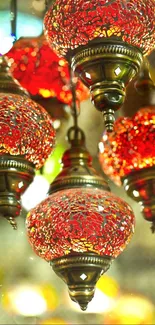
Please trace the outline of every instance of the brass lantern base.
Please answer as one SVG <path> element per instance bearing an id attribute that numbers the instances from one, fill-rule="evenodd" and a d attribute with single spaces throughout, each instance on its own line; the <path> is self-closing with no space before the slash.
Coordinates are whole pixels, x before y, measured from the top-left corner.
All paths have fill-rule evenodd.
<path id="1" fill-rule="evenodd" d="M 96 283 L 102 274 L 106 272 L 109 268 L 112 260 L 112 258 L 105 256 L 100 256 L 96 254 L 92 253 L 74 254 L 76 253 L 59 258 L 51 260 L 51 265 L 56 274 L 68 285 L 69 293 L 71 300 L 78 303 L 83 311 L 87 309 L 87 305 L 92 299 L 94 295 L 95 287 Z"/>
<path id="2" fill-rule="evenodd" d="M 125 189 L 127 193 L 130 197 L 141 205 L 141 208 L 144 218 L 148 221 L 152 222 L 152 227 L 151 225 L 152 232 L 155 232 L 155 167 L 151 167 L 149 168 L 145 168 L 141 170 L 135 171 L 131 173 L 124 178 L 123 179 L 123 184 Z"/>
<path id="3" fill-rule="evenodd" d="M 15 230 L 17 226 L 15 219 L 20 213 L 21 208 L 20 199 L 21 196 L 25 191 L 29 185 L 32 181 L 34 176 L 34 169 L 33 165 L 20 156 L 1 155 L 0 158 L 0 215 L 8 220 Z"/>
<path id="4" fill-rule="evenodd" d="M 87 46 L 82 46 L 72 52 L 72 67 L 86 86 L 90 89 L 91 97 L 92 102 L 98 110 L 103 112 L 105 124 L 107 131 L 112 131 L 114 120 L 114 112 L 122 106 L 125 96 L 125 88 L 131 79 L 132 80 L 139 70 L 143 60 L 142 52 L 137 48 L 130 45 L 116 38 L 111 38 L 105 39 L 97 38 L 94 40 L 89 42 Z"/>

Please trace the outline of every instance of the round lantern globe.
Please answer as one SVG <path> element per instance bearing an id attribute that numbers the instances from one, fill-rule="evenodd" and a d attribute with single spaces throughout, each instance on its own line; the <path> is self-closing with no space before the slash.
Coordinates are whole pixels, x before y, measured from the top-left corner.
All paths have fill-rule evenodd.
<path id="1" fill-rule="evenodd" d="M 122 117 L 118 119 L 115 123 L 114 127 L 114 131 L 110 134 L 104 134 L 99 145 L 100 154 L 99 152 L 99 160 L 104 173 L 108 175 L 117 185 L 121 185 L 124 177 L 128 175 L 132 172 L 155 166 L 155 150 L 154 152 L 155 144 L 155 107 L 149 107 L 140 109 L 132 118 Z"/>
<path id="2" fill-rule="evenodd" d="M 29 241 L 36 254 L 48 261 L 64 256 L 81 253 L 92 253 L 104 256 L 115 258 L 122 252 L 130 240 L 134 230 L 134 216 L 132 210 L 129 205 L 113 194 L 99 189 L 83 188 L 73 188 L 59 191 L 51 195 L 28 214 L 26 224 Z"/>
<path id="3" fill-rule="evenodd" d="M 55 131 L 53 127 L 52 120 L 44 108 L 39 105 L 26 96 L 21 96 L 16 94 L 12 94 L 0 93 L 0 156 L 7 154 L 14 156 L 21 156 L 34 165 L 38 169 L 42 166 L 49 155 L 52 151 L 54 147 L 55 141 Z"/>
<path id="4" fill-rule="evenodd" d="M 87 45 L 88 43 L 96 38 L 116 38 L 141 49 L 143 53 L 146 53 L 153 49 L 155 38 L 154 27 L 155 11 L 151 9 L 155 7 L 155 0 L 115 0 L 111 1 L 103 0 L 93 0 L 89 1 L 81 0 L 56 0 L 50 10 L 46 13 L 44 21 L 46 35 L 49 43 L 57 49 L 60 53 L 65 54 L 70 50 L 73 50 L 82 45 Z"/>
<path id="5" fill-rule="evenodd" d="M 38 169 L 43 166 L 45 161 L 53 150 L 55 142 L 55 129 L 54 131 L 52 120 L 44 108 L 31 100 L 28 96 L 28 94 L 12 76 L 10 72 L 8 63 L 5 57 L 1 57 L 0 60 L 0 216 L 8 220 L 14 229 L 17 229 L 15 218 L 20 214 L 21 208 L 20 198 L 33 180 L 35 172 L 35 168 Z"/>
<path id="6" fill-rule="evenodd" d="M 21 39 L 16 42 L 13 47 L 7 54 L 7 56 L 12 64 L 11 69 L 13 75 L 28 92 L 33 96 L 41 96 L 45 98 L 56 98 L 63 103 L 71 105 L 72 101 L 72 95 L 70 87 L 70 73 L 68 63 L 64 58 L 58 56 L 54 50 L 50 48 L 44 36 L 41 36 L 36 38 L 27 38 Z M 89 92 L 86 86 L 79 80 L 77 80 L 76 91 L 77 100 L 82 101 L 87 99 L 89 95 Z"/>

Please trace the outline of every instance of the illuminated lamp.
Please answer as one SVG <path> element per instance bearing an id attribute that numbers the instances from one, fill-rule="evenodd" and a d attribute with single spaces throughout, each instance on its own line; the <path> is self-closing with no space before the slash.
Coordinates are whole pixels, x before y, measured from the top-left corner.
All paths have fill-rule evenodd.
<path id="1" fill-rule="evenodd" d="M 13 79 L 9 71 L 9 67 L 4 57 L 0 57 L 0 62 L 0 215 L 4 217 L 16 228 L 16 223 L 15 219 L 20 213 L 21 208 L 20 199 L 21 196 L 32 181 L 34 176 L 34 168 L 40 169 L 53 149 L 55 141 L 55 131 L 52 124 L 52 121 L 46 111 L 39 105 L 30 99 L 26 91 L 20 87 L 17 81 Z"/>
<path id="2" fill-rule="evenodd" d="M 72 101 L 72 95 L 70 87 L 70 74 L 69 67 L 67 61 L 63 58 L 58 56 L 49 46 L 43 35 L 35 38 L 22 38 L 16 42 L 11 50 L 7 54 L 8 59 L 9 57 L 11 63 L 11 67 L 13 75 L 28 92 L 33 96 L 41 96 L 45 98 L 57 98 L 61 102 L 70 105 Z M 77 81 L 76 94 L 78 102 L 85 100 L 89 97 L 89 92 L 88 90 L 81 81 Z"/>
<path id="3" fill-rule="evenodd" d="M 113 134 L 108 134 L 104 133 L 101 141 L 99 144 L 99 160 L 104 173 L 108 175 L 113 180 L 115 184 L 119 186 L 123 185 L 128 195 L 140 204 L 143 215 L 146 220 L 152 222 L 151 228 L 154 233 L 155 229 L 155 202 L 154 198 L 155 190 L 155 155 L 154 151 L 155 139 L 155 102 L 154 104 L 155 87 L 150 76 L 147 62 L 145 61 L 142 71 L 140 73 L 138 78 L 135 83 L 135 86 L 138 93 L 144 100 L 144 106 L 135 113 L 131 118 L 125 117 L 120 118 L 115 124 Z"/>
<path id="4" fill-rule="evenodd" d="M 155 106 L 151 106 L 140 109 L 132 118 L 124 118 L 122 117 L 115 122 L 114 130 L 110 135 L 104 134 L 99 146 L 100 151 L 99 158 L 103 171 L 118 185 L 123 184 L 126 191 L 129 196 L 140 204 L 143 215 L 146 220 L 152 222 L 152 231 L 155 232 L 155 149 Z"/>
<path id="5" fill-rule="evenodd" d="M 54 47 L 62 54 L 67 56 L 71 63 L 73 69 L 90 90 L 92 101 L 98 110 L 103 112 L 105 124 L 108 131 L 112 131 L 114 120 L 114 111 L 120 108 L 124 101 L 126 85 L 136 74 L 139 70 L 143 59 L 143 54 L 149 53 L 154 46 L 155 36 L 154 29 L 155 11 L 151 9 L 155 7 L 155 0 L 130 0 L 126 1 L 122 0 L 94 0 L 90 1 L 80 0 L 56 0 L 52 6 L 47 12 L 44 19 L 45 31 L 45 35 L 50 45 Z"/>
<path id="6" fill-rule="evenodd" d="M 130 240 L 134 229 L 134 215 L 129 205 L 119 198 L 110 192 L 110 189 L 104 178 L 98 175 L 92 165 L 92 160 L 85 147 L 85 138 L 83 132 L 76 125 L 68 130 L 68 139 L 70 143 L 70 148 L 64 154 L 62 159 L 63 165 L 62 170 L 51 185 L 49 192 L 50 196 L 30 211 L 27 217 L 26 224 L 29 241 L 36 254 L 50 263 L 55 273 L 67 283 L 69 290 L 69 294 L 72 300 L 79 303 L 82 310 L 86 310 L 88 304 L 94 296 L 95 284 L 103 273 L 107 271 L 113 259 L 115 258 L 123 251 Z"/>

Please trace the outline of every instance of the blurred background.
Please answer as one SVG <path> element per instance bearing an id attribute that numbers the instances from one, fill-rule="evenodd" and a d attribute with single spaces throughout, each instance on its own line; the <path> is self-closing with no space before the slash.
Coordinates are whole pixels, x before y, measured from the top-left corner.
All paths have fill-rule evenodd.
<path id="1" fill-rule="evenodd" d="M 60 160 L 63 153 L 67 147 L 66 134 L 68 127 L 72 125 L 72 120 L 69 107 L 59 102 L 42 99 L 42 106 L 50 107 L 54 115 L 57 132 L 57 143 L 54 155 L 49 158 L 41 172 L 37 172 L 34 182 L 23 196 L 22 200 L 23 208 L 22 214 L 18 221 L 18 230 L 13 232 L 7 221 L 0 219 L 0 324 L 100 324 L 155 324 L 155 283 L 154 279 L 155 271 L 155 236 L 151 233 L 149 223 L 145 222 L 141 214 L 139 205 L 128 198 L 123 188 L 118 188 L 108 180 L 112 191 L 125 200 L 132 206 L 136 217 L 136 231 L 131 242 L 123 254 L 115 260 L 110 269 L 101 279 L 98 284 L 95 296 L 86 312 L 80 311 L 79 307 L 70 301 L 66 287 L 63 283 L 54 273 L 49 264 L 42 260 L 33 253 L 27 239 L 25 231 L 25 218 L 28 210 L 45 198 L 50 183 L 61 169 Z M 101 174 L 98 158 L 98 145 L 104 130 L 102 115 L 96 111 L 88 99 L 81 104 L 79 122 L 80 127 L 85 131 L 87 147 L 93 157 L 95 167 Z M 22 36 L 26 37 L 39 36 L 42 31 L 42 22 L 45 9 L 45 2 L 41 0 L 19 0 L 18 5 L 17 34 L 18 38 Z M 10 1 L 0 1 L 0 43 L 6 46 L 10 34 L 9 15 Z M 136 93 L 133 82 L 128 87 L 126 100 L 120 114 L 129 115 L 143 105 L 143 98 Z M 155 52 L 149 56 L 151 76 L 155 82 Z"/>

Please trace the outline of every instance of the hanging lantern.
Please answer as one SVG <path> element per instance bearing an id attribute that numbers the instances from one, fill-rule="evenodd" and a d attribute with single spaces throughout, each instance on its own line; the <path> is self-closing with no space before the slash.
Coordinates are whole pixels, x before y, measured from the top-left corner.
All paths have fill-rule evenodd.
<path id="1" fill-rule="evenodd" d="M 70 88 L 70 74 L 68 65 L 67 61 L 63 58 L 58 56 L 49 46 L 43 35 L 36 38 L 23 38 L 17 41 L 11 51 L 7 53 L 7 56 L 10 60 L 12 64 L 12 71 L 13 75 L 28 92 L 33 96 L 41 96 L 45 98 L 56 98 L 60 101 L 66 104 L 70 105 L 72 101 L 72 96 Z M 87 99 L 89 96 L 89 92 L 88 90 L 81 81 L 78 81 L 76 90 L 77 94 L 77 100 L 80 101 Z"/>
<path id="2" fill-rule="evenodd" d="M 146 54 L 153 48 L 155 39 L 154 27 L 155 11 L 151 9 L 155 7 L 155 0 L 127 0 L 115 0 L 111 1 L 103 0 L 94 0 L 90 1 L 80 0 L 71 0 L 67 1 L 61 0 L 56 0 L 50 10 L 46 13 L 44 21 L 45 27 L 45 34 L 49 43 L 55 47 L 61 54 L 66 55 L 71 59 L 73 69 L 79 76 L 86 86 L 89 87 L 92 101 L 98 110 L 103 112 L 105 124 L 109 132 L 113 129 L 114 117 L 114 111 L 120 108 L 124 101 L 126 84 L 136 75 L 142 62 L 142 54 Z"/>
<path id="3" fill-rule="evenodd" d="M 73 301 L 78 302 L 82 310 L 86 309 L 89 302 L 93 297 L 96 283 L 102 274 L 107 271 L 112 260 L 118 256 L 124 249 L 130 240 L 134 227 L 134 216 L 132 211 L 128 204 L 110 192 L 108 185 L 102 177 L 98 175 L 92 166 L 91 158 L 84 145 L 84 133 L 78 128 L 73 127 L 69 131 L 68 136 L 71 146 L 71 148 L 65 152 L 62 159 L 63 165 L 63 169 L 52 184 L 49 191 L 50 196 L 29 213 L 27 219 L 27 232 L 30 244 L 36 253 L 38 255 L 50 263 L 56 274 L 64 280 L 68 285 L 70 297 Z M 74 138 L 71 134 L 75 134 Z"/>
<path id="4" fill-rule="evenodd" d="M 52 121 L 49 116 L 43 108 L 29 98 L 27 92 L 20 87 L 16 80 L 14 80 L 9 72 L 9 67 L 3 56 L 0 59 L 0 215 L 9 220 L 13 227 L 16 228 L 16 223 L 14 219 L 16 217 L 20 214 L 21 207 L 20 202 L 20 197 L 32 181 L 34 176 L 34 168 L 40 168 L 44 163 L 46 159 L 52 151 L 55 140 L 55 132 L 52 125 Z"/>
<path id="5" fill-rule="evenodd" d="M 140 203 L 143 214 L 145 219 L 152 222 L 152 230 L 155 231 L 155 177 L 155 150 L 154 152 L 155 144 L 155 106 L 151 106 L 140 109 L 132 118 L 125 118 L 121 117 L 118 121 L 115 122 L 114 128 L 114 132 L 108 135 L 104 134 L 101 142 L 99 146 L 100 150 L 99 158 L 103 171 L 118 185 L 123 184 L 127 193 L 131 198 Z"/>

